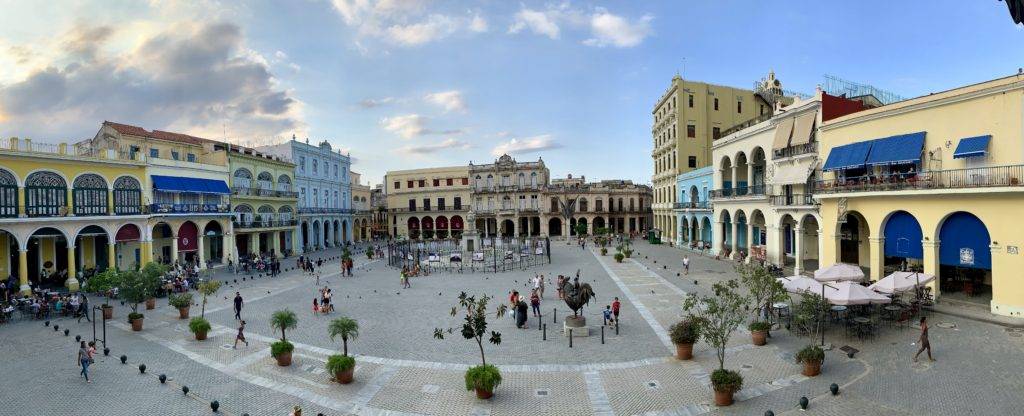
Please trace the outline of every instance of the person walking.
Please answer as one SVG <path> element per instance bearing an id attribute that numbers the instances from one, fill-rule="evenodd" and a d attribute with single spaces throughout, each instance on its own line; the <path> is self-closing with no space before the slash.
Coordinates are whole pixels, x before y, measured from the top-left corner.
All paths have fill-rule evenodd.
<path id="1" fill-rule="evenodd" d="M 544 295 L 545 285 L 545 278 L 543 274 L 541 274 L 539 278 L 539 283 L 538 294 L 541 299 L 543 299 Z"/>
<path id="2" fill-rule="evenodd" d="M 540 297 L 537 290 L 533 290 L 531 294 L 530 300 L 533 316 L 540 317 Z"/>
<path id="3" fill-rule="evenodd" d="M 247 346 L 249 345 L 244 335 L 244 330 L 246 323 L 243 319 L 240 324 L 233 347 L 231 348 L 236 349 L 239 341 L 242 341 Z"/>
<path id="4" fill-rule="evenodd" d="M 689 271 L 689 267 L 690 261 L 688 255 L 686 256 L 684 256 L 683 262 L 684 274 L 688 275 Z"/>
<path id="5" fill-rule="evenodd" d="M 242 309 L 244 301 L 240 294 L 240 292 L 236 292 L 236 295 L 233 300 L 235 315 L 235 319 L 241 321 L 240 313 Z"/>
<path id="6" fill-rule="evenodd" d="M 78 324 L 84 316 L 87 322 L 91 322 L 89 315 L 90 310 L 87 296 L 81 293 L 81 299 L 79 309 L 82 313 L 78 316 L 77 320 Z"/>
<path id="7" fill-rule="evenodd" d="M 936 361 L 932 356 L 928 334 L 929 332 L 929 327 L 926 321 L 926 317 L 922 316 L 920 319 L 920 323 L 921 333 L 919 338 L 919 342 L 920 346 L 919 349 L 913 358 L 914 363 L 918 361 L 918 356 L 923 352 L 927 350 L 927 353 L 929 361 Z"/>
<path id="8" fill-rule="evenodd" d="M 82 368 L 80 375 L 86 379 L 87 383 L 91 383 L 88 372 L 88 367 L 93 361 L 93 355 L 95 352 L 94 346 L 90 343 L 87 347 L 86 341 L 81 341 L 77 359 L 78 359 L 78 365 Z"/>
<path id="9" fill-rule="evenodd" d="M 614 297 L 614 299 L 611 305 L 612 313 L 614 320 L 617 326 L 619 321 L 621 303 L 618 297 Z"/>

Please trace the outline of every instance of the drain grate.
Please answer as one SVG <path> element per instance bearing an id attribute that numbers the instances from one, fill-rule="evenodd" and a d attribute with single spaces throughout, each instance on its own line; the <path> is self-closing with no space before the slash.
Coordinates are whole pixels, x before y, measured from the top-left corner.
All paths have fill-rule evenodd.
<path id="1" fill-rule="evenodd" d="M 534 393 L 536 397 L 548 397 L 549 395 L 549 390 L 545 389 L 536 389 Z"/>
<path id="2" fill-rule="evenodd" d="M 659 382 L 655 380 L 652 380 L 647 382 L 647 388 L 653 390 L 661 388 Z"/>

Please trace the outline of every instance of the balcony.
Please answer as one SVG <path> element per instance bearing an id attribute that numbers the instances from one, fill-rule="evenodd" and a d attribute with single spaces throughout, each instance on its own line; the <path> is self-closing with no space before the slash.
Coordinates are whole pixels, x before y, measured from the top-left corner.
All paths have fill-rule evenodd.
<path id="1" fill-rule="evenodd" d="M 298 210 L 300 214 L 338 214 L 347 213 L 351 211 L 351 210 L 340 208 L 314 207 L 299 207 Z"/>
<path id="2" fill-rule="evenodd" d="M 257 187 L 243 186 L 231 186 L 232 195 L 239 196 L 277 197 L 280 198 L 298 198 L 298 193 L 294 191 L 286 190 Z"/>
<path id="3" fill-rule="evenodd" d="M 818 151 L 818 147 L 817 142 L 813 142 L 805 144 L 787 147 L 783 149 L 773 150 L 773 159 L 779 159 L 796 156 L 807 154 L 816 154 Z"/>
<path id="4" fill-rule="evenodd" d="M 692 202 L 678 202 L 673 205 L 674 209 L 681 210 L 706 210 L 711 209 L 710 201 L 699 201 L 695 202 L 691 201 Z"/>
<path id="5" fill-rule="evenodd" d="M 542 186 L 538 184 L 539 185 L 496 185 L 489 187 L 474 187 L 473 190 L 476 193 L 490 193 L 511 192 L 515 192 L 519 191 L 528 192 L 538 191 L 542 190 Z"/>
<path id="6" fill-rule="evenodd" d="M 857 177 L 848 177 L 842 180 L 837 179 L 821 180 L 815 182 L 815 192 L 821 194 L 918 190 L 967 189 L 999 187 L 1020 187 L 1024 178 L 1024 165 L 1008 165 L 1002 166 L 928 171 L 917 173 L 902 173 L 882 175 L 869 175 Z"/>
<path id="7" fill-rule="evenodd" d="M 227 213 L 231 212 L 230 204 L 164 204 L 158 203 L 149 205 L 151 214 L 180 214 L 203 213 Z"/>
<path id="8" fill-rule="evenodd" d="M 428 207 L 400 208 L 394 208 L 390 209 L 391 212 L 396 213 L 421 212 L 427 213 L 428 212 L 461 212 L 468 211 L 469 207 L 467 204 L 462 206 Z"/>
<path id="9" fill-rule="evenodd" d="M 734 188 L 718 189 L 711 191 L 711 199 L 723 199 L 747 197 L 753 197 L 764 196 L 765 190 L 765 185 L 755 185 L 751 186 Z"/>
<path id="10" fill-rule="evenodd" d="M 297 225 L 297 220 L 293 219 L 272 219 L 260 220 L 256 219 L 251 221 L 233 221 L 234 228 L 239 229 L 255 229 L 262 228 L 285 227 L 292 227 Z"/>
<path id="11" fill-rule="evenodd" d="M 783 207 L 787 206 L 794 207 L 812 207 L 818 205 L 818 202 L 814 199 L 813 194 L 795 194 L 791 195 L 774 195 L 770 196 L 770 204 L 773 206 L 779 206 Z"/>

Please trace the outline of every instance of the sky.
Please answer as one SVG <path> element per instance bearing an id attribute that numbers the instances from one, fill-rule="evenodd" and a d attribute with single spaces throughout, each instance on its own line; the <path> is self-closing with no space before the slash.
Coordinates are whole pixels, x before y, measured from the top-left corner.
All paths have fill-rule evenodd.
<path id="1" fill-rule="evenodd" d="M 295 137 L 315 143 L 325 140 L 350 154 L 365 183 L 379 184 L 387 170 L 488 163 L 506 152 L 521 161 L 544 160 L 555 177 L 572 174 L 593 180 L 626 179 L 649 184 L 652 171 L 651 110 L 677 72 L 687 79 L 747 88 L 773 69 L 785 89 L 811 94 L 826 73 L 911 97 L 1013 74 L 1024 65 L 1024 26 L 1014 25 L 1004 3 L 994 0 L 937 0 L 925 2 L 792 0 L 646 1 L 511 1 L 321 0 L 261 1 L 86 0 L 42 2 L 0 0 L 0 137 L 19 136 L 53 143 L 91 138 L 106 120 L 251 145 L 277 143 Z"/>

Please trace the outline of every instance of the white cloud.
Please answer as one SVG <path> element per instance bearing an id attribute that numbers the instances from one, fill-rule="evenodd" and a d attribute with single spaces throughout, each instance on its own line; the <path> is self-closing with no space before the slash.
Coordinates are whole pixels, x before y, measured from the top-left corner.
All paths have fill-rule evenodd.
<path id="1" fill-rule="evenodd" d="M 509 28 L 508 32 L 514 34 L 519 33 L 524 29 L 530 29 L 533 33 L 546 36 L 552 39 L 558 39 L 560 35 L 560 28 L 556 22 L 557 16 L 557 10 L 540 11 L 524 8 L 515 14 L 513 23 Z"/>
<path id="2" fill-rule="evenodd" d="M 285 61 L 288 59 L 288 55 L 284 52 L 280 50 L 276 51 L 274 55 L 277 61 Z"/>
<path id="3" fill-rule="evenodd" d="M 583 43 L 589 46 L 604 47 L 609 45 L 620 48 L 632 47 L 640 44 L 651 32 L 650 22 L 654 17 L 646 15 L 632 22 L 622 17 L 610 13 L 603 9 L 598 9 L 596 13 L 592 15 L 590 23 L 593 38 L 586 39 Z"/>
<path id="4" fill-rule="evenodd" d="M 394 43 L 406 46 L 414 46 L 423 44 L 444 38 L 455 32 L 458 28 L 454 20 L 447 16 L 436 14 L 431 14 L 426 20 L 418 23 L 403 25 L 393 25 L 387 28 L 387 38 Z"/>
<path id="5" fill-rule="evenodd" d="M 563 146 L 554 141 L 550 134 L 546 134 L 519 139 L 513 138 L 507 142 L 501 143 L 493 148 L 491 152 L 493 156 L 500 156 L 504 154 L 524 154 L 533 153 L 560 148 Z"/>
<path id="6" fill-rule="evenodd" d="M 432 144 L 414 145 L 405 146 L 398 149 L 399 153 L 414 154 L 430 154 L 449 149 L 468 149 L 472 146 L 469 143 L 451 138 L 448 138 L 441 142 Z"/>
<path id="7" fill-rule="evenodd" d="M 410 139 L 417 136 L 440 134 L 451 135 L 464 133 L 461 129 L 437 130 L 427 128 L 428 118 L 418 114 L 410 114 L 398 116 L 382 118 L 381 124 L 384 129 L 400 136 L 406 139 Z"/>
<path id="8" fill-rule="evenodd" d="M 359 102 L 359 105 L 363 108 L 373 108 L 377 107 L 391 104 L 397 101 L 394 97 L 385 97 L 378 99 L 365 99 Z"/>
<path id="9" fill-rule="evenodd" d="M 354 42 L 356 48 L 365 54 L 370 50 L 360 39 L 367 38 L 381 39 L 391 44 L 408 47 L 421 45 L 445 38 L 458 32 L 471 33 L 479 33 L 487 30 L 486 20 L 478 14 L 463 16 L 456 16 L 434 13 L 423 16 L 426 2 L 419 0 L 332 0 L 332 5 L 346 25 L 356 30 L 357 38 Z"/>
<path id="10" fill-rule="evenodd" d="M 488 23 L 485 18 L 478 14 L 474 14 L 473 18 L 470 20 L 469 29 L 470 31 L 478 33 L 482 33 L 488 31 Z"/>
<path id="11" fill-rule="evenodd" d="M 428 102 L 439 106 L 445 109 L 446 112 L 457 111 L 465 111 L 467 107 L 461 92 L 456 90 L 452 90 L 450 91 L 446 91 L 428 94 L 423 98 Z"/>

